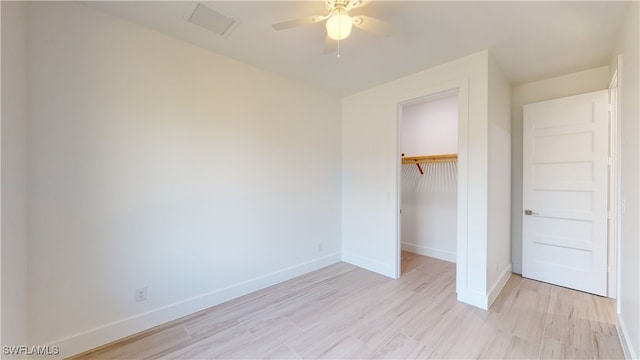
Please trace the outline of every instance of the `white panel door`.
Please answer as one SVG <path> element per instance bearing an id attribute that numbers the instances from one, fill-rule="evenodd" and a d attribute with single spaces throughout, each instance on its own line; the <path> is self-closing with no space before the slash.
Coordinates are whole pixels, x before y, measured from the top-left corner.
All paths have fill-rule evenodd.
<path id="1" fill-rule="evenodd" d="M 533 279 L 604 296 L 607 290 L 607 231 L 608 171 L 608 91 L 596 92 L 532 104 L 524 105 L 523 157 L 523 276 Z"/>

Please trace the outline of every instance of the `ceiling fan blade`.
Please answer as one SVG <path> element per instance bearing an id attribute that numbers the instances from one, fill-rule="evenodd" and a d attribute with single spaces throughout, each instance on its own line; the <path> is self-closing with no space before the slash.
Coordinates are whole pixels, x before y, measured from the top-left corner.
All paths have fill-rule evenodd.
<path id="1" fill-rule="evenodd" d="M 352 0 L 347 4 L 347 8 L 348 10 L 358 8 L 363 7 L 367 5 L 372 1 L 370 0 Z"/>
<path id="2" fill-rule="evenodd" d="M 271 26 L 276 30 L 282 30 L 300 26 L 309 25 L 326 19 L 326 16 L 309 16 L 307 17 L 301 18 L 287 21 L 274 24 Z"/>
<path id="3" fill-rule="evenodd" d="M 324 54 L 331 54 L 336 52 L 337 48 L 337 41 L 336 41 L 332 39 L 327 36 L 325 39 L 324 48 Z"/>
<path id="4" fill-rule="evenodd" d="M 362 30 L 379 35 L 384 36 L 389 36 L 393 34 L 394 30 L 392 26 L 386 22 L 378 19 L 366 16 L 353 16 L 353 25 Z"/>

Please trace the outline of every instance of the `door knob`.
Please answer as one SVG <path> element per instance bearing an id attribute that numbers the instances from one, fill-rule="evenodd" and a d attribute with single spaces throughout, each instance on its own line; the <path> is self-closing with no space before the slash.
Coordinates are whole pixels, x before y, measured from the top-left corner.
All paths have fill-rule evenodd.
<path id="1" fill-rule="evenodd" d="M 525 215 L 539 215 L 539 213 L 538 212 L 534 212 L 531 210 L 526 210 L 524 211 Z"/>

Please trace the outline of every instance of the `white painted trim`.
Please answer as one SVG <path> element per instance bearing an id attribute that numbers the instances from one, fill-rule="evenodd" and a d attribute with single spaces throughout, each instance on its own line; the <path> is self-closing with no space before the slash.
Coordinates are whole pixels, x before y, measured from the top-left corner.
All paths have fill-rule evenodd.
<path id="1" fill-rule="evenodd" d="M 475 296 L 467 291 L 468 268 L 467 263 L 468 239 L 468 161 L 469 153 L 468 149 L 469 105 L 469 78 L 465 77 L 457 80 L 446 82 L 437 86 L 425 89 L 396 98 L 395 102 L 398 106 L 396 125 L 397 146 L 396 153 L 396 182 L 397 186 L 396 231 L 397 240 L 396 245 L 396 261 L 393 267 L 396 274 L 395 278 L 400 277 L 401 259 L 401 235 L 400 231 L 401 217 L 400 213 L 401 205 L 401 173 L 400 124 L 402 117 L 401 109 L 404 104 L 427 98 L 434 95 L 457 90 L 458 94 L 458 158 L 457 217 L 456 274 L 456 289 L 459 300 L 476 306 Z"/>
<path id="2" fill-rule="evenodd" d="M 441 250 L 433 248 L 410 243 L 402 242 L 402 250 L 425 256 L 426 256 L 446 261 L 454 263 L 456 262 L 456 253 L 451 251 Z"/>
<path id="3" fill-rule="evenodd" d="M 608 88 L 609 92 L 609 157 L 614 160 L 609 167 L 609 179 L 608 184 L 609 195 L 608 212 L 613 215 L 608 220 L 608 253 L 607 268 L 608 272 L 607 281 L 607 297 L 617 299 L 618 297 L 618 243 L 620 242 L 619 231 L 620 227 L 619 217 L 620 213 L 619 209 L 620 197 L 619 191 L 620 179 L 619 165 L 621 160 L 618 148 L 619 137 L 618 94 L 618 69 L 616 68 L 611 76 L 610 83 Z"/>
<path id="4" fill-rule="evenodd" d="M 0 313 L 1 315 L 2 303 L 2 276 L 0 276 Z M 5 242 L 1 242 L 2 226 L 2 208 L 0 205 L 0 245 Z M 0 112 L 0 149 L 2 149 L 1 142 L 2 137 L 1 135 L 3 126 L 2 125 L 2 117 Z M 0 346 L 4 346 L 5 342 L 3 341 L 2 332 L 2 326 L 0 326 Z M 0 166 L 0 189 L 2 189 L 2 166 Z M 2 28 L 1 24 L 2 14 L 2 5 L 0 2 L 0 29 Z M 2 86 L 0 86 L 0 109 L 2 106 Z M 2 246 L 0 246 L 0 269 L 2 268 L 1 264 L 2 254 Z M 2 204 L 2 191 L 0 191 L 0 204 Z M 2 67 L 1 65 L 2 61 L 2 56 L 0 56 L 0 70 Z M 2 82 L 0 73 L 0 75 L 0 85 Z"/>
<path id="5" fill-rule="evenodd" d="M 457 234 L 456 257 L 456 292 L 468 292 L 468 273 L 469 269 L 468 262 L 468 250 L 469 229 L 468 224 L 469 210 L 468 198 L 469 188 L 469 105 L 469 78 L 464 78 L 459 85 L 459 121 L 458 126 L 459 130 L 458 147 L 458 177 L 457 200 Z"/>
<path id="6" fill-rule="evenodd" d="M 615 179 L 616 183 L 616 207 L 615 211 L 617 215 L 616 218 L 616 227 L 617 231 L 616 238 L 616 279 L 616 314 L 619 314 L 621 310 L 620 293 L 621 295 L 621 266 L 622 220 L 622 201 L 621 194 L 622 170 L 620 166 L 617 166 Z M 621 88 L 620 83 L 622 80 L 622 54 L 618 54 L 616 58 L 616 67 L 615 71 L 617 84 L 616 99 L 616 129 L 622 129 L 621 124 L 621 118 L 620 114 L 621 104 L 620 90 Z M 616 138 L 616 163 L 621 165 L 622 155 L 622 131 L 617 131 Z"/>
<path id="7" fill-rule="evenodd" d="M 283 269 L 182 301 L 127 318 L 107 324 L 51 342 L 50 345 L 59 346 L 61 352 L 60 356 L 64 358 L 78 354 L 151 328 L 180 318 L 233 299 L 333 264 L 341 260 L 340 253 L 335 253 Z"/>
<path id="8" fill-rule="evenodd" d="M 375 260 L 350 253 L 342 252 L 342 261 L 359 267 L 394 279 L 398 279 L 400 275 L 396 276 L 396 270 L 394 266 L 395 264 L 392 265 Z"/>
<path id="9" fill-rule="evenodd" d="M 490 307 L 497 298 L 510 278 L 512 274 L 512 265 L 510 264 L 504 268 L 500 276 L 490 289 L 488 296 L 488 307 Z"/>
<path id="10" fill-rule="evenodd" d="M 633 343 L 630 338 L 629 340 L 627 328 L 621 317 L 617 313 L 617 318 L 616 327 L 618 334 L 619 339 L 623 350 L 625 359 L 639 359 L 638 349 L 631 348 Z"/>

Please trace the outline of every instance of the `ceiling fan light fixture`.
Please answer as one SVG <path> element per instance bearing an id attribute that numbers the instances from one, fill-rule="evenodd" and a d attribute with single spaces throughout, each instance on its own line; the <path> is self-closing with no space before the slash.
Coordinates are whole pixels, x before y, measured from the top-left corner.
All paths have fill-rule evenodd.
<path id="1" fill-rule="evenodd" d="M 326 23 L 326 28 L 328 37 L 335 40 L 341 40 L 347 38 L 350 34 L 352 29 L 353 21 L 351 17 L 347 14 L 346 10 L 342 9 L 336 9 L 333 14 L 329 18 Z"/>

